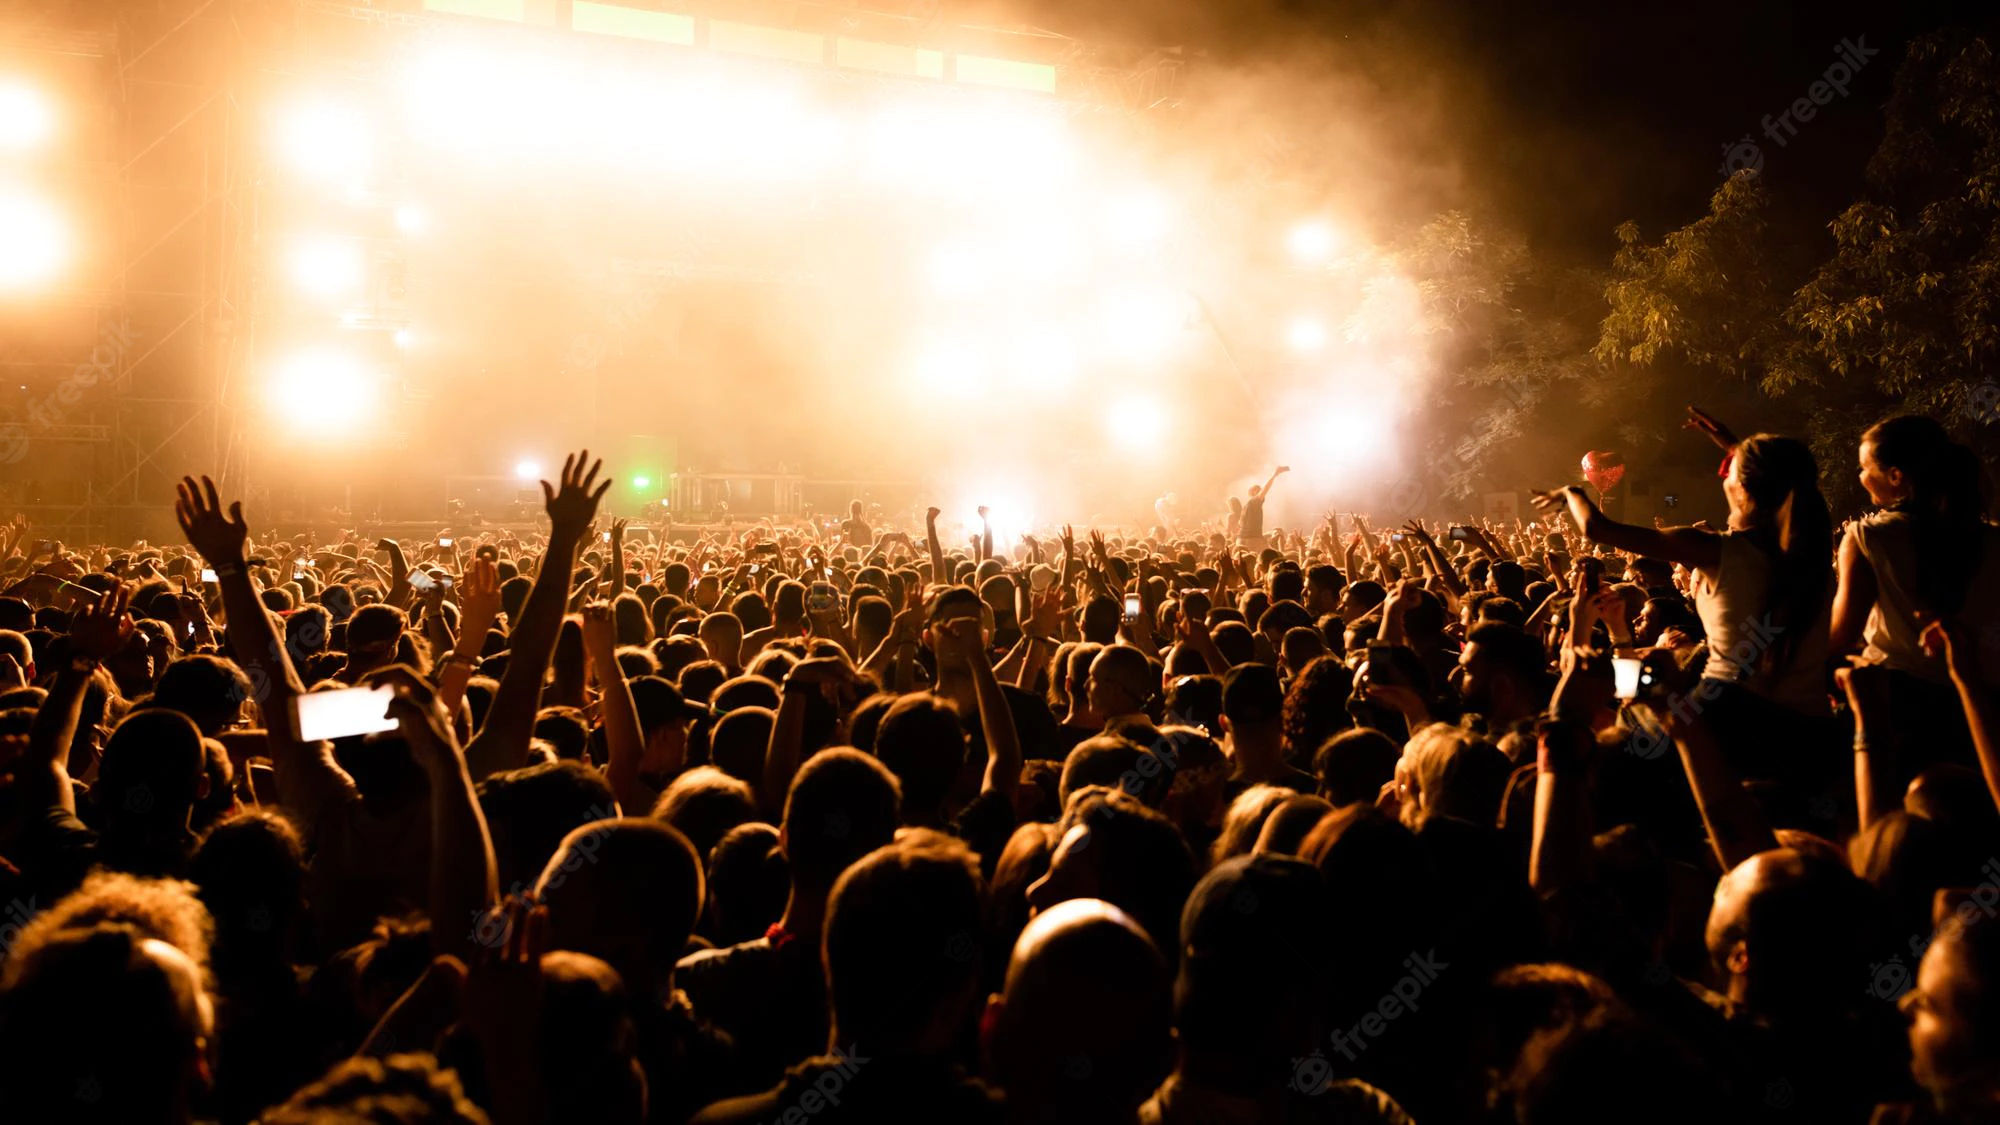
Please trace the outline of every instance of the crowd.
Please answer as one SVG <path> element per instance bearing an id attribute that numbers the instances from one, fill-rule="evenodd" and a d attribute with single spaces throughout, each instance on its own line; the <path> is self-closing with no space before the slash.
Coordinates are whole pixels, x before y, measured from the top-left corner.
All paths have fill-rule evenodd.
<path id="1" fill-rule="evenodd" d="M 1985 521 L 1980 462 L 1929 419 L 1899 416 L 1870 429 L 1855 458 L 1873 510 L 1837 526 L 1808 447 L 1782 435 L 1737 436 L 1699 410 L 1690 421 L 1722 449 L 1726 528 L 1624 525 L 1575 487 L 1537 495 L 1536 520 L 1376 529 L 1359 517 L 1266 534 L 1267 481 L 1214 526 L 1179 525 L 1171 496 L 1150 535 L 1052 530 L 1009 543 L 874 526 L 858 502 L 847 518 L 671 537 L 598 514 L 609 477 L 583 452 L 546 484 L 547 533 L 416 542 L 286 535 L 192 477 L 174 502 L 186 543 L 63 550 L 17 520 L 0 535 L 0 1121 L 145 1123 L 742 1122 L 1583 1123 L 2000 1121 L 2000 620 L 2000 532 Z"/>

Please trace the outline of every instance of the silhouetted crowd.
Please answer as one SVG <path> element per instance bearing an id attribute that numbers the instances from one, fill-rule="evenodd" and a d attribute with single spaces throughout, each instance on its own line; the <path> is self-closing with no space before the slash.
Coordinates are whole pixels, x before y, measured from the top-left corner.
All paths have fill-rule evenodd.
<path id="1" fill-rule="evenodd" d="M 2000 1121 L 2000 530 L 1987 522 L 1982 464 L 1932 420 L 1900 416 L 1869 429 L 1854 462 L 1873 508 L 1837 524 L 1805 443 L 1688 420 L 1718 447 L 1726 527 L 1621 524 L 1578 486 L 1536 495 L 1536 519 L 1377 529 L 1353 515 L 1266 533 L 1264 506 L 1280 472 L 1207 524 L 1163 498 L 1151 530 L 940 540 L 937 508 L 895 530 L 857 501 L 845 518 L 671 529 L 599 517 L 610 476 L 584 452 L 544 486 L 547 526 L 407 541 L 263 527 L 205 478 L 179 486 L 180 543 L 66 548 L 17 519 L 0 540 L 0 1122 L 444 1123 L 1063 1122 L 1548 1125 Z"/>

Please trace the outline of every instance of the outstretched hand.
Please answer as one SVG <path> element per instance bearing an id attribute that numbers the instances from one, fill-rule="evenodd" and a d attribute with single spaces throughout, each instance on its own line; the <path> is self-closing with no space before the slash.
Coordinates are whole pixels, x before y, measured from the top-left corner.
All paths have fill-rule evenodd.
<path id="1" fill-rule="evenodd" d="M 602 467 L 601 459 L 592 462 L 587 449 L 566 457 L 559 486 L 553 486 L 547 481 L 540 482 L 545 495 L 545 506 L 552 525 L 551 538 L 561 536 L 576 540 L 584 536 L 596 515 L 599 502 L 612 484 L 608 477 L 601 482 L 597 479 Z"/>
<path id="2" fill-rule="evenodd" d="M 71 623 L 69 639 L 72 652 L 99 661 L 108 660 L 122 650 L 134 632 L 135 626 L 128 612 L 132 588 L 121 583 L 114 583 L 113 588 L 99 596 L 94 602 L 85 602 Z"/>
<path id="3" fill-rule="evenodd" d="M 198 482 L 192 477 L 184 477 L 177 487 L 176 518 L 189 542 L 213 568 L 244 565 L 248 529 L 242 515 L 240 501 L 231 503 L 228 514 L 224 514 L 214 482 L 204 475 Z"/>
<path id="4" fill-rule="evenodd" d="M 1726 452 L 1733 449 L 1739 442 L 1735 434 L 1725 425 L 1708 412 L 1690 403 L 1687 408 L 1687 417 L 1682 427 L 1703 433 L 1720 448 Z"/>

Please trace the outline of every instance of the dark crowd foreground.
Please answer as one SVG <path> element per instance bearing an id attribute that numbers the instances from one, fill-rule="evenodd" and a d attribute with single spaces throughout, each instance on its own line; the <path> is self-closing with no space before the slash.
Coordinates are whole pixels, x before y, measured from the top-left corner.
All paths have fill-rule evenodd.
<path id="1" fill-rule="evenodd" d="M 204 479 L 183 482 L 175 506 L 187 544 L 63 548 L 18 521 L 0 530 L 0 956 L 0 1119 L 12 1122 L 1096 1122 L 1100 1123 L 2000 1122 L 2000 717 L 2000 533 L 1984 520 L 1983 467 L 1930 420 L 1898 417 L 1868 431 L 1856 464 L 1875 509 L 1837 527 L 1804 444 L 1689 417 L 1721 450 L 1727 527 L 1643 527 L 1615 522 L 1579 487 L 1537 495 L 1537 521 L 1378 530 L 1353 515 L 1266 534 L 1264 504 L 1280 474 L 1206 523 L 1163 498 L 1150 531 L 940 543 L 935 508 L 900 531 L 858 501 L 847 518 L 678 538 L 597 514 L 609 477 L 583 452 L 546 484 L 547 534 L 323 542 L 259 524 Z"/>

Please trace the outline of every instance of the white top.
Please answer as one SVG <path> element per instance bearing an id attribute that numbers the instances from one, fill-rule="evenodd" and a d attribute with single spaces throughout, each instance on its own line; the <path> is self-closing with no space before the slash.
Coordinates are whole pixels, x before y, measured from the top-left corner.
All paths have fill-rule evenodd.
<path id="1" fill-rule="evenodd" d="M 1920 645 L 1918 558 L 1914 540 L 1915 519 L 1904 512 L 1881 511 L 1854 524 L 1850 533 L 1874 574 L 1877 595 L 1864 629 L 1864 662 L 1877 663 L 1939 683 L 1949 681 L 1943 660 L 1926 657 Z M 1965 628 L 1965 635 L 1979 640 L 1982 676 L 1991 683 L 2000 670 L 2000 594 L 2000 527 L 1984 524 L 1981 562 L 1973 574 L 1957 618 Z"/>
<path id="2" fill-rule="evenodd" d="M 1762 668 L 1764 656 L 1784 632 L 1772 619 L 1772 569 L 1775 559 L 1743 532 L 1731 531 L 1720 536 L 1720 556 L 1716 566 L 1695 569 L 1693 585 L 1697 612 L 1707 635 L 1708 655 L 1702 677 L 1734 683 L 1786 707 L 1813 715 L 1827 711 L 1827 695 L 1823 684 L 1830 620 L 1831 574 L 1828 583 L 1828 601 L 1792 648 L 1789 660 L 1782 667 Z"/>

